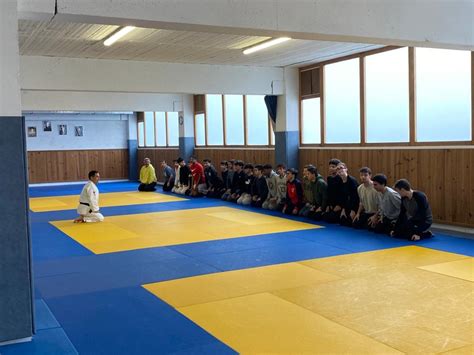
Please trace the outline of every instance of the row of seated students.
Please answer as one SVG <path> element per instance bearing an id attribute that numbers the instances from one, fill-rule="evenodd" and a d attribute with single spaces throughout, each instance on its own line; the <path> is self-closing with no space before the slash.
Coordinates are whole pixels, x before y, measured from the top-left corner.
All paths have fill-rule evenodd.
<path id="1" fill-rule="evenodd" d="M 316 166 L 308 165 L 304 167 L 302 180 L 298 180 L 298 170 L 291 168 L 287 169 L 283 164 L 277 165 L 275 172 L 270 164 L 260 165 L 245 164 L 239 160 L 221 161 L 219 174 L 209 159 L 203 160 L 203 166 L 192 156 L 187 165 L 181 157 L 174 161 L 174 170 L 163 161 L 161 165 L 164 172 L 165 182 L 162 190 L 194 196 L 205 196 L 245 205 L 271 210 L 277 210 L 286 214 L 303 216 L 318 221 L 324 221 L 361 229 L 368 229 L 377 233 L 384 233 L 392 236 L 416 241 L 422 239 L 431 237 L 432 212 L 426 195 L 420 191 L 413 190 L 408 180 L 402 178 L 396 182 L 393 189 L 387 185 L 387 177 L 381 173 L 373 176 L 370 168 L 364 167 L 359 170 L 360 185 L 354 176 L 349 175 L 346 164 L 337 159 L 330 159 L 329 164 L 329 175 L 326 180 L 320 175 Z"/>

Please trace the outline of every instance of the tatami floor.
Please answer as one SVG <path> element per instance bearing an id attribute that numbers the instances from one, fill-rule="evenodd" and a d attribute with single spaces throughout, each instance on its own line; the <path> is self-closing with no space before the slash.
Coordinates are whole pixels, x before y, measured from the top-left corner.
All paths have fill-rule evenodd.
<path id="1" fill-rule="evenodd" d="M 80 185 L 31 188 L 31 217 L 35 286 L 36 335 L 31 343 L 0 347 L 0 354 L 143 354 L 312 353 L 393 354 L 398 353 L 441 354 L 473 354 L 474 347 L 474 240 L 438 234 L 432 239 L 415 243 L 294 217 L 285 217 L 278 213 L 243 207 L 215 200 L 179 198 L 169 194 L 136 192 L 136 183 L 101 183 L 101 209 L 107 220 L 100 224 L 72 224 Z"/>

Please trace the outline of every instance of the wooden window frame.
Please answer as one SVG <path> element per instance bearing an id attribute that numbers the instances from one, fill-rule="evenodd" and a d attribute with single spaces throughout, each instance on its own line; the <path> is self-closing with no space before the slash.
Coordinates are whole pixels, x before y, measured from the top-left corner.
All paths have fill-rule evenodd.
<path id="1" fill-rule="evenodd" d="M 408 75 L 409 85 L 409 142 L 394 142 L 368 143 L 366 140 L 367 127 L 366 126 L 366 106 L 365 57 L 401 48 L 405 48 L 397 46 L 389 46 L 382 48 L 346 56 L 321 62 L 307 67 L 300 68 L 300 80 L 302 72 L 313 70 L 319 70 L 320 78 L 320 95 L 314 94 L 302 96 L 301 91 L 301 84 L 299 90 L 299 97 L 300 103 L 299 107 L 300 147 L 361 147 L 378 147 L 384 146 L 388 147 L 425 146 L 451 146 L 474 145 L 474 51 L 471 51 L 471 136 L 471 140 L 461 141 L 416 142 L 416 48 L 412 47 L 408 47 L 408 55 L 409 71 Z M 325 100 L 325 89 L 324 66 L 347 60 L 359 58 L 360 92 L 360 125 L 361 143 L 326 143 L 326 123 Z M 302 144 L 302 101 L 308 99 L 314 98 L 319 96 L 321 100 L 320 110 L 321 138 L 321 144 Z"/>

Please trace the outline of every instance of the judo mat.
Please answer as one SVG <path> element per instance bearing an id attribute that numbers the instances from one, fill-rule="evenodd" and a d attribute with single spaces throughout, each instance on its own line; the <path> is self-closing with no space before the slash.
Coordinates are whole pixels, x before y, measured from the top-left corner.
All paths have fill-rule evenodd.
<path id="1" fill-rule="evenodd" d="M 97 254 L 163 246 L 183 244 L 273 233 L 320 228 L 316 225 L 237 209 L 229 207 L 212 207 L 210 208 L 198 208 L 185 211 L 170 211 L 106 217 L 105 221 L 99 224 L 91 224 L 87 223 L 73 224 L 70 220 L 62 221 L 53 221 L 51 224 L 82 245 Z"/>
<path id="2" fill-rule="evenodd" d="M 365 231 L 320 223 L 306 219 L 205 198 L 194 199 L 163 193 L 138 193 L 136 182 L 100 184 L 101 204 L 105 218 L 104 223 L 75 225 L 71 222 L 82 185 L 30 188 L 30 196 L 45 198 L 72 195 L 72 205 L 30 212 L 33 264 L 36 333 L 31 342 L 0 347 L 0 354 L 211 354 L 262 353 L 368 353 L 473 354 L 473 336 L 474 284 L 472 275 L 474 240 L 437 233 L 434 238 L 415 243 Z M 175 202 L 150 202 L 138 199 L 132 206 L 128 197 L 110 207 L 104 207 L 104 199 L 109 193 L 132 194 L 154 198 L 161 196 L 176 198 Z"/>
<path id="3" fill-rule="evenodd" d="M 106 207 L 130 205 L 136 205 L 181 201 L 185 201 L 185 199 L 179 197 L 157 193 L 149 192 L 114 192 L 112 193 L 103 193 L 99 195 L 99 204 L 101 208 Z M 68 195 L 66 196 L 40 197 L 29 198 L 30 210 L 34 212 L 41 212 L 65 210 L 76 209 L 79 202 L 79 195 Z"/>
<path id="4" fill-rule="evenodd" d="M 414 353 L 438 353 L 454 350 L 472 350 L 474 331 L 474 284 L 460 275 L 472 274 L 472 257 L 409 246 L 385 250 L 316 259 L 306 261 L 224 272 L 144 285 L 146 289 L 173 307 L 239 353 L 352 353 L 356 354 L 375 353 L 393 354 Z"/>

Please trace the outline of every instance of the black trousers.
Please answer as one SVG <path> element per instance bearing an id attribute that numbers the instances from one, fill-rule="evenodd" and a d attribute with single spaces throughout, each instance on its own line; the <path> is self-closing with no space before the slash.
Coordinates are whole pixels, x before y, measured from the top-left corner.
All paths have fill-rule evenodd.
<path id="1" fill-rule="evenodd" d="M 317 211 L 310 211 L 308 215 L 309 218 L 314 220 L 317 221 L 321 221 L 325 217 L 323 212 L 321 211 L 315 212 Z"/>
<path id="2" fill-rule="evenodd" d="M 376 213 L 367 213 L 363 212 L 365 213 L 361 213 L 358 220 L 352 223 L 353 227 L 357 229 L 370 229 L 368 223 L 369 218 L 373 216 Z"/>
<path id="3" fill-rule="evenodd" d="M 432 237 L 432 233 L 429 230 L 431 223 L 421 222 L 417 222 L 410 220 L 403 220 L 402 222 L 397 224 L 395 228 L 395 233 L 394 237 L 399 238 L 412 240 L 411 239 L 414 234 L 420 236 L 420 239 L 424 239 Z"/>
<path id="4" fill-rule="evenodd" d="M 323 217 L 325 222 L 330 223 L 339 223 L 340 216 L 341 212 L 341 210 L 337 211 L 338 212 L 331 210 L 327 212 L 325 212 Z"/>
<path id="5" fill-rule="evenodd" d="M 168 192 L 172 190 L 174 186 L 174 181 L 170 181 L 172 182 L 165 182 L 163 186 L 163 191 Z"/>
<path id="6" fill-rule="evenodd" d="M 375 231 L 375 233 L 381 234 L 385 234 L 389 235 L 392 230 L 394 230 L 395 226 L 396 220 L 391 220 L 386 217 L 383 217 L 382 221 L 381 221 L 377 224 L 373 230 Z"/>
<path id="7" fill-rule="evenodd" d="M 139 191 L 155 191 L 156 189 L 156 182 L 152 182 L 151 184 L 145 184 L 141 183 L 138 188 Z"/>
<path id="8" fill-rule="evenodd" d="M 252 200 L 251 205 L 251 206 L 256 207 L 257 207 L 261 208 L 262 206 L 264 201 L 262 200 L 256 201 Z"/>

